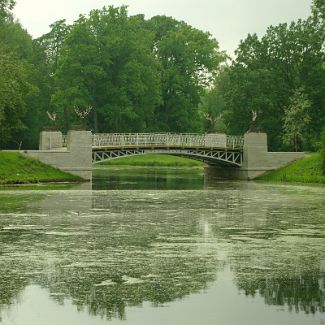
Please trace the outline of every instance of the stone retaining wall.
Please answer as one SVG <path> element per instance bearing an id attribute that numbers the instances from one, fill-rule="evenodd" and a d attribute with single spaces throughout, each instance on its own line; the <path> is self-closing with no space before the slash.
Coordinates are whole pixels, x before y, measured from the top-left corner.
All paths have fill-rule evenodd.
<path id="1" fill-rule="evenodd" d="M 42 131 L 40 137 L 40 150 L 29 150 L 22 152 L 25 154 L 64 171 L 77 175 L 87 180 L 92 180 L 92 133 L 89 131 L 69 131 L 67 139 L 67 148 L 62 147 L 62 132 Z M 60 143 L 61 147 L 57 147 L 58 143 Z M 53 143 L 56 143 L 54 149 L 53 148 Z M 50 148 L 45 151 L 44 148 Z M 51 142 L 54 140 L 55 138 L 55 142 Z"/>

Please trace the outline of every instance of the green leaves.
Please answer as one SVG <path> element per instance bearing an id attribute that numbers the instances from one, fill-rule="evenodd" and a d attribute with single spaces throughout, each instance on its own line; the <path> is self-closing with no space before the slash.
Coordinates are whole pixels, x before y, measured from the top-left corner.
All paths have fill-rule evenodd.
<path id="1" fill-rule="evenodd" d="M 7 142 L 12 139 L 13 135 L 23 128 L 22 117 L 25 112 L 25 108 L 24 97 L 28 91 L 29 86 L 27 80 L 27 68 L 25 64 L 17 59 L 13 53 L 5 50 L 0 45 L 0 147 L 4 147 Z"/>
<path id="2" fill-rule="evenodd" d="M 307 127 L 311 120 L 309 114 L 309 110 L 311 106 L 311 103 L 305 94 L 304 95 L 303 89 L 297 89 L 294 93 L 290 99 L 289 106 L 285 108 L 284 114 L 284 121 L 283 128 L 284 132 L 283 139 L 284 143 L 293 146 L 295 151 L 302 150 L 302 145 L 304 140 L 306 139 Z"/>
<path id="3" fill-rule="evenodd" d="M 180 131 L 188 132 L 196 130 L 200 127 L 200 117 L 197 109 L 203 89 L 211 80 L 223 57 L 217 50 L 219 45 L 209 35 L 168 17 L 155 17 L 146 22 L 141 15 L 129 17 L 125 6 L 118 8 L 112 6 L 101 10 L 93 10 L 88 17 L 82 16 L 71 27 L 62 44 L 59 54 L 58 65 L 55 71 L 55 80 L 56 88 L 52 101 L 60 112 L 64 107 L 62 125 L 66 130 L 74 120 L 72 110 L 76 103 L 86 103 L 95 107 L 90 124 L 93 130 L 101 132 Z"/>
<path id="4" fill-rule="evenodd" d="M 205 87 L 211 83 L 218 69 L 220 64 L 225 58 L 224 54 L 218 51 L 218 43 L 207 34 L 192 27 L 183 22 L 179 22 L 170 17 L 158 16 L 153 18 L 148 22 L 151 29 L 155 34 L 155 49 L 159 60 L 162 66 L 162 96 L 163 102 L 157 110 L 157 114 L 159 122 L 159 128 L 165 131 L 182 132 L 197 131 L 200 129 L 201 121 L 198 108 L 201 96 L 204 92 Z"/>
<path id="5" fill-rule="evenodd" d="M 257 127 L 267 132 L 269 136 L 269 145 L 271 150 L 286 149 L 286 145 L 290 142 L 283 132 L 289 128 L 284 125 L 283 116 L 289 114 L 287 109 L 291 104 L 291 95 L 298 89 L 303 88 L 310 102 L 310 108 L 308 112 L 310 119 L 308 131 L 304 136 L 304 149 L 314 149 L 321 130 L 325 123 L 325 69 L 324 65 L 325 59 L 323 48 L 325 37 L 324 27 L 312 17 L 304 21 L 299 20 L 290 24 L 281 24 L 269 27 L 265 35 L 260 39 L 255 35 L 249 35 L 239 46 L 236 52 L 237 57 L 227 71 L 228 76 L 221 84 L 222 92 L 226 102 L 227 112 L 225 118 L 231 132 L 241 134 L 249 129 L 251 111 L 257 111 Z M 297 121 L 297 129 L 301 127 Z"/>
<path id="6" fill-rule="evenodd" d="M 202 99 L 202 102 L 199 107 L 203 118 L 205 128 L 208 133 L 225 132 L 226 127 L 223 121 L 223 116 L 225 112 L 226 106 L 225 101 L 219 86 L 217 84 L 213 89 L 206 92 Z"/>
<path id="7" fill-rule="evenodd" d="M 86 103 L 94 106 L 92 128 L 96 131 L 140 131 L 146 128 L 147 124 L 154 112 L 154 108 L 160 100 L 159 81 L 159 65 L 156 61 L 150 45 L 152 40 L 151 34 L 144 29 L 141 17 L 128 17 L 125 7 L 118 8 L 111 7 L 100 10 L 95 10 L 90 13 L 89 18 L 82 16 L 72 27 L 64 42 L 55 76 L 57 88 L 53 97 L 53 101 L 58 109 L 66 106 L 64 120 L 67 129 L 74 118 L 71 112 L 76 103 Z"/>
<path id="8" fill-rule="evenodd" d="M 13 0 L 0 0 L 0 23 L 1 23 L 3 19 L 7 17 L 9 14 L 10 10 L 12 10 L 15 4 L 15 1 Z"/>

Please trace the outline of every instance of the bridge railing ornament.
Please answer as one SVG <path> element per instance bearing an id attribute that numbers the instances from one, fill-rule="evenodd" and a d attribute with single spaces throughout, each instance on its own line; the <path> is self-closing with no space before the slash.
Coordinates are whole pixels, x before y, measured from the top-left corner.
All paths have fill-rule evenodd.
<path id="1" fill-rule="evenodd" d="M 109 133 L 105 134 L 93 134 L 93 147 L 101 148 L 102 147 L 138 147 L 172 147 L 195 148 L 223 148 L 240 149 L 243 147 L 244 139 L 242 136 L 228 136 L 224 134 L 184 134 L 162 133 Z"/>
<path id="2" fill-rule="evenodd" d="M 67 147 L 67 135 L 62 135 L 62 147 Z"/>

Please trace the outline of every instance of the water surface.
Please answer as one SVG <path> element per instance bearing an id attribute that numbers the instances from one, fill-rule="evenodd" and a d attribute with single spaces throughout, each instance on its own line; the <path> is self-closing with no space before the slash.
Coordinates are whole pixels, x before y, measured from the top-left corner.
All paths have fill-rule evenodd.
<path id="1" fill-rule="evenodd" d="M 270 185 L 242 182 L 217 182 L 205 179 L 201 172 L 165 172 L 142 169 L 128 174 L 122 170 L 114 174 L 101 170 L 94 176 L 93 189 L 0 191 L 0 323 L 24 325 L 53 324 L 205 324 L 325 324 L 325 187 L 287 185 Z M 109 183 L 115 176 L 115 184 Z"/>

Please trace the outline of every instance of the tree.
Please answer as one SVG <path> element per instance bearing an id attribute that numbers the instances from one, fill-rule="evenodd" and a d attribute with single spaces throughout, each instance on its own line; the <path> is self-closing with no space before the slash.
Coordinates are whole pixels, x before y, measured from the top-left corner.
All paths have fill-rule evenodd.
<path id="1" fill-rule="evenodd" d="M 162 16 L 155 16 L 148 23 L 148 28 L 155 33 L 154 51 L 162 66 L 162 103 L 157 109 L 157 124 L 160 130 L 178 132 L 185 132 L 198 131 L 201 126 L 201 122 L 198 107 L 201 97 L 204 93 L 205 88 L 212 83 L 214 75 L 218 70 L 220 64 L 225 58 L 224 53 L 220 52 L 217 41 L 211 38 L 211 35 L 198 30 L 184 23 L 168 17 Z"/>
<path id="2" fill-rule="evenodd" d="M 27 80 L 27 68 L 25 64 L 16 58 L 14 54 L 6 51 L 0 46 L 0 147 L 3 148 L 13 139 L 17 132 L 23 129 L 24 127 L 22 120 L 26 110 L 24 98 L 29 89 L 29 86 Z"/>
<path id="3" fill-rule="evenodd" d="M 325 20 L 325 1 L 323 0 L 313 0 L 313 7 L 312 5 L 313 12 L 316 16 L 320 17 L 323 21 L 324 24 Z"/>
<path id="4" fill-rule="evenodd" d="M 45 53 L 47 60 L 48 65 L 50 66 L 51 74 L 54 74 L 58 66 L 58 62 L 63 44 L 70 30 L 70 26 L 67 25 L 65 20 L 63 19 L 58 21 L 57 21 L 50 25 L 51 30 L 48 34 L 43 35 L 39 38 L 36 41 Z"/>
<path id="5" fill-rule="evenodd" d="M 89 105 L 93 106 L 91 127 L 96 131 L 105 132 L 129 132 L 149 130 L 152 126 L 155 107 L 160 103 L 160 66 L 152 50 L 153 34 L 144 28 L 144 22 L 142 16 L 129 17 L 125 7 L 118 8 L 110 7 L 92 11 L 88 17 L 82 16 L 75 22 L 65 40 L 61 53 L 55 78 L 56 82 L 56 90 L 52 101 L 59 107 L 66 107 L 68 114 L 64 115 L 67 128 L 74 117 L 73 108 L 77 106 L 85 107 Z"/>
<path id="6" fill-rule="evenodd" d="M 32 40 L 32 37 L 23 28 L 19 22 L 14 20 L 9 14 L 0 28 L 0 43 L 3 51 L 14 58 L 15 62 L 24 67 L 25 80 L 28 84 L 28 89 L 22 97 L 23 105 L 27 108 L 21 111 L 25 113 L 19 118 L 23 126 L 20 130 L 15 133 L 15 142 L 22 142 L 23 148 L 36 148 L 38 144 L 39 133 L 45 122 L 45 112 L 49 108 L 50 90 L 52 86 L 51 81 L 51 76 L 43 49 L 37 41 Z M 5 146 L 9 147 L 16 147 L 17 144 L 8 142 Z M 8 123 L 11 122 L 9 117 Z"/>
<path id="7" fill-rule="evenodd" d="M 225 131 L 226 127 L 223 121 L 223 115 L 225 112 L 226 105 L 222 94 L 218 85 L 215 85 L 213 89 L 207 90 L 201 101 L 199 108 L 203 116 L 204 128 L 208 133 L 223 132 Z"/>
<path id="8" fill-rule="evenodd" d="M 0 22 L 9 15 L 10 11 L 11 10 L 12 10 L 15 4 L 15 1 L 13 0 L 0 0 Z"/>
<path id="9" fill-rule="evenodd" d="M 49 124 L 46 114 L 46 110 L 51 110 L 50 105 L 50 100 L 52 92 L 53 83 L 52 80 L 50 67 L 47 62 L 47 58 L 43 49 L 36 40 L 33 40 L 32 45 L 32 53 L 28 59 L 28 64 L 29 68 L 28 72 L 28 81 L 31 86 L 29 92 L 24 98 L 26 108 L 26 112 L 22 120 L 22 121 L 26 127 L 19 134 L 19 140 L 22 141 L 22 146 L 27 149 L 38 148 L 39 140 L 39 134 L 43 127 Z"/>
<path id="10" fill-rule="evenodd" d="M 32 53 L 32 40 L 30 36 L 21 26 L 19 22 L 14 21 L 10 11 L 14 6 L 15 2 L 10 0 L 0 0 L 0 93 L 0 147 L 3 148 L 13 147 L 17 148 L 18 144 L 21 140 L 20 133 L 26 129 L 24 121 L 27 106 L 26 102 L 27 98 L 31 93 L 34 88 L 31 84 L 29 78 L 32 72 L 31 65 L 27 62 Z"/>
<path id="11" fill-rule="evenodd" d="M 302 145 L 306 138 L 307 127 L 311 120 L 309 114 L 309 110 L 311 106 L 311 103 L 304 93 L 302 89 L 297 89 L 294 93 L 290 99 L 289 106 L 285 110 L 283 129 L 284 133 L 283 138 L 284 143 L 288 145 L 292 145 L 296 152 L 302 150 L 303 146 Z"/>
<path id="12" fill-rule="evenodd" d="M 325 37 L 324 28 L 311 16 L 305 21 L 299 20 L 290 24 L 281 24 L 268 28 L 267 33 L 260 39 L 255 35 L 249 35 L 239 46 L 236 52 L 237 56 L 228 70 L 228 77 L 224 79 L 221 88 L 226 102 L 227 112 L 224 117 L 231 132 L 240 134 L 246 131 L 249 127 L 251 111 L 256 111 L 258 117 L 255 125 L 269 134 L 269 145 L 271 150 L 278 150 L 285 149 L 282 134 L 284 109 L 289 106 L 290 96 L 296 89 L 303 88 L 311 103 L 309 113 L 311 120 L 309 124 L 309 131 L 304 142 L 305 148 L 310 150 L 315 148 L 321 130 L 325 122 L 325 75 L 324 64 L 325 58 L 323 48 Z"/>
<path id="13" fill-rule="evenodd" d="M 100 75 L 101 71 L 99 54 L 99 50 L 97 49 L 95 40 L 93 37 L 86 18 L 81 16 L 71 28 L 71 30 L 62 43 L 64 43 L 60 52 L 60 57 L 54 60 L 58 62 L 58 66 L 55 72 L 55 91 L 52 97 L 52 102 L 56 111 L 60 113 L 58 122 L 65 132 L 70 128 L 72 123 L 77 121 L 77 117 L 73 110 L 77 106 L 82 107 L 95 106 L 92 97 L 92 93 L 96 88 L 96 83 L 99 89 L 101 81 Z"/>

